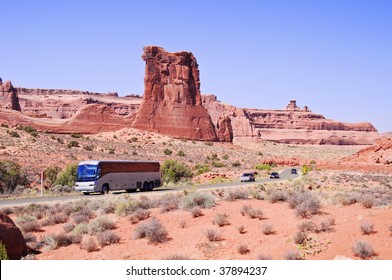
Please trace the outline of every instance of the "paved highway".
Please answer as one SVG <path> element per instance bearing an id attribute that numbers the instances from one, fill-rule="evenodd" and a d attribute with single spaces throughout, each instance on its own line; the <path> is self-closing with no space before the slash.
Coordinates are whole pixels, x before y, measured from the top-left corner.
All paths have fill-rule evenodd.
<path id="1" fill-rule="evenodd" d="M 297 167 L 298 174 L 291 174 L 291 169 L 286 169 L 277 173 L 281 174 L 279 179 L 262 178 L 264 179 L 256 179 L 256 182 L 239 182 L 239 181 L 214 184 L 191 185 L 182 187 L 170 188 L 160 188 L 156 189 L 151 192 L 143 192 L 127 193 L 130 195 L 134 195 L 136 196 L 141 194 L 145 195 L 152 194 L 156 194 L 164 192 L 175 191 L 180 191 L 193 188 L 202 189 L 226 188 L 251 185 L 269 182 L 274 182 L 285 181 L 291 179 L 297 178 L 300 173 Z M 27 198 L 8 199 L 0 200 L 0 207 L 6 207 L 26 205 L 33 203 L 39 204 L 50 203 L 63 203 L 69 201 L 84 199 L 101 199 L 106 197 L 100 194 L 91 194 L 87 196 L 80 194 L 71 194 L 73 195 L 55 196 L 50 196 Z M 111 192 L 110 195 L 116 196 L 120 196 L 126 192 Z"/>

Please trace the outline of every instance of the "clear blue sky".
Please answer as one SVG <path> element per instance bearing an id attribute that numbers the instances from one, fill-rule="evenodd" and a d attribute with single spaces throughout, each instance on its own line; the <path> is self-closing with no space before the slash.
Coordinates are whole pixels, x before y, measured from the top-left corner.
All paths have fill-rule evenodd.
<path id="1" fill-rule="evenodd" d="M 225 1 L 154 1 L 109 1 L 89 0 L 25 1 L 0 1 L 0 77 L 22 87 L 75 89 L 102 92 L 116 91 L 121 95 L 143 93 L 144 63 L 141 58 L 143 45 L 158 45 L 172 52 L 184 50 L 193 52 L 199 63 L 202 94 L 211 93 L 217 95 L 219 100 L 236 106 L 269 109 L 283 109 L 290 99 L 296 99 L 299 106 L 307 105 L 315 112 L 323 114 L 328 118 L 349 122 L 370 121 L 380 131 L 392 131 L 392 1 L 330 0 L 297 1 L 293 0 Z"/>

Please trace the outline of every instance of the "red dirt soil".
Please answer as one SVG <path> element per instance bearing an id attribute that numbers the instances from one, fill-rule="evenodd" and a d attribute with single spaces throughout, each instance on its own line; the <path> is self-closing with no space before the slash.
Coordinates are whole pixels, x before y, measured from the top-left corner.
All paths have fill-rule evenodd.
<path id="1" fill-rule="evenodd" d="M 117 222 L 115 231 L 121 238 L 120 243 L 106 246 L 95 252 L 87 252 L 75 244 L 39 254 L 36 259 L 45 260 L 69 260 L 73 259 L 82 260 L 96 259 L 103 260 L 112 259 L 116 260 L 129 259 L 166 259 L 174 255 L 181 255 L 189 258 L 202 260 L 209 259 L 257 259 L 262 254 L 275 259 L 284 259 L 284 254 L 289 251 L 296 251 L 298 246 L 293 241 L 293 237 L 298 231 L 298 224 L 304 221 L 311 220 L 317 223 L 332 217 L 336 220 L 332 232 L 311 233 L 307 235 L 315 240 L 317 245 L 323 244 L 319 253 L 305 255 L 305 259 L 312 260 L 328 260 L 340 255 L 359 260 L 352 251 L 352 245 L 359 240 L 365 240 L 373 247 L 377 254 L 374 259 L 392 260 L 392 233 L 388 230 L 392 222 L 392 207 L 367 209 L 358 203 L 350 206 L 323 205 L 321 213 L 309 219 L 304 219 L 296 216 L 295 210 L 290 209 L 287 203 L 277 203 L 273 204 L 268 201 L 253 200 L 219 201 L 215 207 L 203 211 L 204 216 L 195 218 L 188 212 L 180 210 L 160 214 L 159 209 L 152 209 L 151 216 L 157 218 L 165 227 L 170 235 L 167 242 L 156 245 L 149 243 L 147 239 L 133 239 L 135 228 L 144 221 L 132 225 L 127 217 L 118 218 L 112 214 L 111 218 Z M 242 216 L 240 210 L 245 203 L 263 209 L 264 219 L 252 219 L 247 216 Z M 231 224 L 220 228 L 211 222 L 216 213 L 226 213 Z M 207 229 L 218 229 L 222 237 L 222 241 L 210 242 L 205 235 Z M 373 222 L 375 232 L 370 235 L 363 235 L 359 227 L 362 222 Z M 43 227 L 44 232 L 37 234 L 38 238 L 51 233 L 62 233 L 62 224 L 50 227 Z M 264 235 L 261 227 L 266 224 L 271 224 L 275 230 L 274 234 Z M 237 247 L 242 244 L 247 245 L 249 252 L 243 255 L 238 252 Z M 245 229 L 245 234 L 240 234 L 237 228 L 242 224 Z M 183 229 L 180 225 L 180 221 L 185 221 L 186 225 Z M 83 240 L 90 236 L 84 235 Z"/>

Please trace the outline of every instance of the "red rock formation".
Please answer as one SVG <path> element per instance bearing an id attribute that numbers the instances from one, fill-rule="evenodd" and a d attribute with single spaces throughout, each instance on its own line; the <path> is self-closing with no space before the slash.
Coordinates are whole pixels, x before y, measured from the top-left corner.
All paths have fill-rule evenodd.
<path id="1" fill-rule="evenodd" d="M 0 240 L 6 248 L 8 257 L 12 260 L 16 260 L 21 259 L 22 256 L 26 255 L 28 249 L 24 238 L 19 228 L 15 224 L 9 216 L 5 214 L 0 212 Z"/>
<path id="2" fill-rule="evenodd" d="M 342 159 L 342 162 L 360 163 L 371 164 L 377 164 L 392 165 L 392 138 L 388 137 L 389 138 L 382 138 L 377 140 L 375 144 L 371 146 L 361 150 L 353 155 L 349 157 Z"/>
<path id="3" fill-rule="evenodd" d="M 118 115 L 127 116 L 136 112 L 142 100 L 140 97 L 136 96 L 122 97 L 118 97 L 117 93 L 110 93 L 104 94 L 85 91 L 54 89 L 37 89 L 17 88 L 18 91 L 19 101 L 21 107 L 21 111 L 29 116 L 42 118 L 65 119 L 72 117 L 80 108 L 88 104 L 105 104 L 111 107 Z"/>
<path id="4" fill-rule="evenodd" d="M 231 120 L 229 116 L 220 116 L 217 123 L 216 127 L 216 131 L 218 138 L 219 141 L 224 142 L 232 142 L 233 138 L 233 131 L 231 123 Z"/>
<path id="5" fill-rule="evenodd" d="M 0 109 L 0 121 L 5 122 L 13 126 L 19 125 L 24 126 L 30 126 L 35 128 L 39 131 L 55 133 L 77 133 L 90 134 L 108 131 L 113 131 L 130 126 L 134 119 L 134 115 L 132 115 L 125 117 L 116 114 L 110 106 L 99 104 L 90 104 L 81 108 L 75 115 L 68 119 L 64 120 L 42 119 L 30 117 L 19 112 L 5 109 Z"/>
<path id="6" fill-rule="evenodd" d="M 154 46 L 149 46 L 144 48 L 142 58 L 146 63 L 144 83 L 145 87 L 143 102 L 138 111 L 133 127 L 145 130 L 153 131 L 177 137 L 191 139 L 209 141 L 213 141 L 217 140 L 216 133 L 210 117 L 207 111 L 203 106 L 200 91 L 200 85 L 198 65 L 195 57 L 189 52 L 181 52 L 171 53 L 167 52 L 162 48 Z"/>
<path id="7" fill-rule="evenodd" d="M 20 104 L 19 106 L 19 101 L 17 91 L 12 85 L 13 84 L 9 81 L 5 81 L 4 84 L 1 79 L 0 82 L 0 108 L 2 108 L 14 110 L 21 111 Z"/>
<path id="8" fill-rule="evenodd" d="M 292 100 L 285 110 L 238 109 L 232 106 L 221 103 L 212 95 L 203 96 L 203 104 L 207 109 L 214 123 L 217 123 L 219 117 L 224 116 L 230 117 L 233 131 L 233 141 L 271 141 L 290 144 L 323 144 L 342 145 L 373 144 L 375 140 L 380 137 L 377 131 L 370 123 L 359 123 L 349 124 L 330 120 L 319 114 L 312 113 L 306 105 L 302 110 L 296 105 L 296 101 Z"/>

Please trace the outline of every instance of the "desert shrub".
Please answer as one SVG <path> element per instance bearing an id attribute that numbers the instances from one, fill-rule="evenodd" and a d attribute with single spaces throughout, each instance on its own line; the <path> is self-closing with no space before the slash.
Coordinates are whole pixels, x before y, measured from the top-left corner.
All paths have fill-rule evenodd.
<path id="1" fill-rule="evenodd" d="M 303 222 L 298 225 L 298 229 L 302 232 L 308 232 L 315 231 L 317 227 L 318 226 L 314 223 L 310 221 L 305 221 Z"/>
<path id="2" fill-rule="evenodd" d="M 238 253 L 240 253 L 242 255 L 249 253 L 250 251 L 247 245 L 243 244 L 239 245 L 238 245 L 237 249 Z"/>
<path id="3" fill-rule="evenodd" d="M 80 234 L 76 235 L 70 235 L 69 237 L 73 245 L 74 244 L 80 244 L 82 240 L 82 235 Z"/>
<path id="4" fill-rule="evenodd" d="M 87 241 L 83 242 L 80 247 L 88 252 L 98 251 L 96 250 L 98 250 L 98 246 L 95 240 L 93 239 L 95 238 L 90 237 Z"/>
<path id="5" fill-rule="evenodd" d="M 136 229 L 134 234 L 134 238 L 137 239 L 144 238 L 148 238 L 151 243 L 162 243 L 166 241 L 168 237 L 168 233 L 163 225 L 156 218 L 152 218 L 150 221 L 140 224 Z"/>
<path id="6" fill-rule="evenodd" d="M 97 240 L 100 246 L 101 245 L 103 247 L 107 245 L 115 244 L 120 242 L 120 238 L 115 232 L 108 230 L 104 230 L 106 231 L 98 232 L 97 235 Z"/>
<path id="7" fill-rule="evenodd" d="M 88 224 L 84 223 L 80 223 L 80 224 L 75 225 L 74 229 L 72 230 L 72 234 L 76 235 L 81 234 L 87 234 L 89 230 L 88 231 L 89 227 L 88 229 Z"/>
<path id="8" fill-rule="evenodd" d="M 362 224 L 361 222 L 360 228 L 363 234 L 368 235 L 372 234 L 374 231 L 374 227 L 373 223 L 367 222 L 363 222 Z"/>
<path id="9" fill-rule="evenodd" d="M 171 182 L 176 183 L 183 179 L 191 178 L 192 177 L 192 173 L 189 167 L 186 165 L 175 160 L 165 160 L 161 167 L 163 181 L 167 183 Z"/>
<path id="10" fill-rule="evenodd" d="M 240 167 L 241 165 L 242 164 L 238 161 L 234 161 L 232 164 L 232 167 Z"/>
<path id="11" fill-rule="evenodd" d="M 303 164 L 301 171 L 303 175 L 307 175 L 310 170 L 311 172 L 311 167 L 310 167 L 305 164 L 304 166 Z"/>
<path id="12" fill-rule="evenodd" d="M 0 211 L 1 212 L 8 215 L 12 214 L 14 211 L 12 207 L 3 207 L 5 208 L 1 208 Z"/>
<path id="13" fill-rule="evenodd" d="M 80 138 L 84 138 L 84 136 L 80 134 L 74 133 L 73 132 L 70 136 L 73 138 L 80 139 Z"/>
<path id="14" fill-rule="evenodd" d="M 269 194 L 268 198 L 271 203 L 283 202 L 287 200 L 287 193 L 285 191 L 279 190 L 274 190 Z"/>
<path id="15" fill-rule="evenodd" d="M 259 260 L 273 260 L 273 258 L 269 255 L 263 254 L 259 254 L 257 258 Z"/>
<path id="16" fill-rule="evenodd" d="M 215 144 L 212 142 L 205 142 L 204 144 L 208 146 L 212 146 Z"/>
<path id="17" fill-rule="evenodd" d="M 202 208 L 196 207 L 192 208 L 191 207 L 190 211 L 193 218 L 195 218 L 203 216 L 203 213 L 201 209 Z"/>
<path id="18" fill-rule="evenodd" d="M 116 208 L 116 204 L 113 201 L 109 200 L 105 200 L 103 204 L 101 204 L 99 210 L 100 208 L 100 213 L 104 215 L 106 214 L 110 214 L 115 213 Z"/>
<path id="19" fill-rule="evenodd" d="M 219 213 L 215 214 L 215 215 L 213 219 L 213 224 L 217 224 L 220 227 L 222 227 L 226 225 L 229 225 L 230 223 L 228 219 L 228 215 L 224 213 L 222 214 L 223 213 Z"/>
<path id="20" fill-rule="evenodd" d="M 208 164 L 203 164 L 205 165 L 199 164 L 198 163 L 195 167 L 196 171 L 196 175 L 198 175 L 211 171 L 211 170 Z"/>
<path id="21" fill-rule="evenodd" d="M 183 197 L 182 200 L 181 204 L 183 209 L 191 209 L 197 207 L 204 209 L 209 208 L 210 208 L 215 205 L 215 196 L 208 192 L 198 191 L 194 191 L 196 192 L 191 192 Z"/>
<path id="22" fill-rule="evenodd" d="M 302 231 L 301 231 L 297 233 L 296 233 L 293 238 L 294 243 L 297 244 L 302 244 L 306 241 L 308 236 L 306 232 Z"/>
<path id="23" fill-rule="evenodd" d="M 289 251 L 284 254 L 284 259 L 287 260 L 301 260 L 302 258 L 299 252 L 295 251 Z"/>
<path id="24" fill-rule="evenodd" d="M 58 214 L 50 215 L 43 221 L 42 220 L 42 225 L 45 226 L 59 224 L 67 222 L 69 218 L 69 216 L 63 213 L 56 213 Z"/>
<path id="25" fill-rule="evenodd" d="M 8 260 L 9 258 L 7 253 L 7 249 L 6 248 L 4 244 L 3 246 L 3 244 L 0 240 L 0 260 Z"/>
<path id="26" fill-rule="evenodd" d="M 334 231 L 333 230 L 332 226 L 335 225 L 335 219 L 333 218 L 332 218 L 325 220 L 321 220 L 320 222 L 320 226 L 319 231 L 328 232 Z"/>
<path id="27" fill-rule="evenodd" d="M 160 211 L 161 213 L 173 211 L 179 209 L 181 198 L 179 195 L 175 194 L 164 194 L 159 200 Z"/>
<path id="28" fill-rule="evenodd" d="M 240 234 L 244 234 L 246 232 L 245 229 L 244 225 L 241 225 L 237 227 L 237 229 Z"/>
<path id="29" fill-rule="evenodd" d="M 59 173 L 55 182 L 55 185 L 70 186 L 70 187 L 74 185 L 75 183 L 76 178 L 77 170 L 78 165 L 75 163 L 74 163 L 67 165 L 66 168 Z"/>
<path id="30" fill-rule="evenodd" d="M 264 197 L 260 189 L 254 188 L 251 189 L 250 188 L 248 192 L 251 197 L 251 198 L 259 200 L 264 200 Z"/>
<path id="31" fill-rule="evenodd" d="M 106 217 L 102 216 L 104 217 L 99 217 L 92 221 L 90 222 L 92 223 L 88 224 L 88 233 L 93 234 L 97 234 L 105 231 L 110 230 L 115 228 L 115 222 L 114 222 Z"/>
<path id="32" fill-rule="evenodd" d="M 14 131 L 15 130 L 9 131 L 7 129 L 7 133 L 12 137 L 16 138 L 20 138 L 20 136 L 18 132 Z"/>
<path id="33" fill-rule="evenodd" d="M 252 209 L 252 206 L 249 204 L 245 204 L 241 207 L 240 211 L 242 215 L 243 216 L 248 215 L 250 209 Z"/>
<path id="34" fill-rule="evenodd" d="M 352 250 L 355 256 L 357 256 L 361 258 L 362 259 L 367 259 L 375 255 L 375 251 L 372 246 L 365 241 L 361 240 L 359 240 L 352 246 Z"/>
<path id="35" fill-rule="evenodd" d="M 111 154 L 115 154 L 115 148 L 111 147 L 112 148 L 108 148 L 108 153 Z"/>
<path id="36" fill-rule="evenodd" d="M 127 200 L 121 201 L 117 203 L 115 209 L 115 213 L 119 216 L 127 216 L 131 214 L 137 209 L 140 207 L 140 203 L 137 201 L 133 199 L 129 199 Z"/>
<path id="37" fill-rule="evenodd" d="M 186 221 L 181 219 L 180 221 L 179 219 L 179 224 L 181 228 L 185 228 L 186 224 Z"/>
<path id="38" fill-rule="evenodd" d="M 270 171 L 271 169 L 271 165 L 267 164 L 258 163 L 260 164 L 256 164 L 254 167 L 254 169 L 259 170 L 265 170 Z"/>
<path id="39" fill-rule="evenodd" d="M 389 226 L 389 230 L 392 234 L 392 225 Z"/>
<path id="40" fill-rule="evenodd" d="M 132 224 L 134 224 L 142 220 L 148 219 L 150 217 L 151 211 L 147 209 L 138 208 L 134 213 L 130 215 L 129 220 Z"/>
<path id="41" fill-rule="evenodd" d="M 321 206 L 320 200 L 314 196 L 308 191 L 304 191 L 304 192 L 299 191 L 291 194 L 288 199 L 290 207 L 295 209 L 298 216 L 305 217 L 318 213 Z"/>
<path id="42" fill-rule="evenodd" d="M 273 226 L 272 224 L 266 224 L 262 225 L 262 231 L 264 235 L 270 235 L 275 233 L 275 229 L 274 231 Z"/>
<path id="43" fill-rule="evenodd" d="M 43 245 L 44 245 L 46 250 L 54 250 L 60 247 L 64 247 L 72 244 L 73 243 L 72 239 L 68 235 L 61 233 L 59 234 L 53 234 L 48 236 L 44 236 L 42 240 Z"/>
<path id="44" fill-rule="evenodd" d="M 177 156 L 185 157 L 183 156 L 185 156 L 185 152 L 183 150 L 179 150 L 181 151 L 178 151 Z"/>
<path id="45" fill-rule="evenodd" d="M 237 189 L 231 190 L 225 194 L 224 200 L 231 201 L 233 201 L 237 199 L 248 199 L 248 193 L 247 191 L 243 189 Z"/>
<path id="46" fill-rule="evenodd" d="M 208 229 L 205 233 L 207 238 L 208 238 L 209 241 L 213 242 L 221 240 L 220 232 L 215 229 Z"/>
<path id="47" fill-rule="evenodd" d="M 362 197 L 361 202 L 364 207 L 370 209 L 368 208 L 372 208 L 375 202 L 375 199 L 370 195 L 366 195 Z"/>
<path id="48" fill-rule="evenodd" d="M 342 200 L 342 205 L 347 206 L 354 204 L 357 202 L 357 196 L 355 195 L 349 195 L 351 196 L 344 197 Z"/>
<path id="49" fill-rule="evenodd" d="M 247 214 L 249 217 L 253 219 L 258 218 L 260 220 L 264 219 L 263 218 L 263 211 L 259 208 L 255 208 L 251 207 L 248 211 Z"/>
<path id="50" fill-rule="evenodd" d="M 56 166 L 50 166 L 46 168 L 44 172 L 46 179 L 46 180 L 50 185 L 51 188 L 54 184 L 60 171 L 60 168 Z"/>
<path id="51" fill-rule="evenodd" d="M 83 206 L 71 214 L 71 218 L 72 218 L 75 224 L 85 223 L 89 222 L 90 219 L 94 217 L 94 214 L 92 210 L 87 206 Z"/>
<path id="52" fill-rule="evenodd" d="M 83 144 L 83 149 L 87 150 L 88 151 L 93 151 L 95 147 L 93 144 L 85 144 L 84 146 Z"/>
<path id="53" fill-rule="evenodd" d="M 64 232 L 68 233 L 72 231 L 73 231 L 74 227 L 75 229 L 75 224 L 71 223 L 67 223 L 63 225 L 63 228 Z"/>
<path id="54" fill-rule="evenodd" d="M 171 150 L 167 148 L 162 152 L 166 155 L 171 155 L 172 154 L 172 150 Z"/>
<path id="55" fill-rule="evenodd" d="M 225 165 L 221 162 L 212 162 L 212 166 L 218 168 L 224 167 Z"/>
<path id="56" fill-rule="evenodd" d="M 191 258 L 185 255 L 175 254 L 173 255 L 171 255 L 165 258 L 164 260 L 191 260 Z"/>
<path id="57" fill-rule="evenodd" d="M 29 185 L 29 181 L 27 172 L 17 163 L 13 161 L 9 160 L 2 160 L 0 163 L 0 194 L 8 194 L 13 193 L 17 186 L 24 186 Z"/>
<path id="58" fill-rule="evenodd" d="M 68 148 L 77 147 L 79 147 L 79 142 L 75 140 L 71 140 L 67 145 Z"/>

